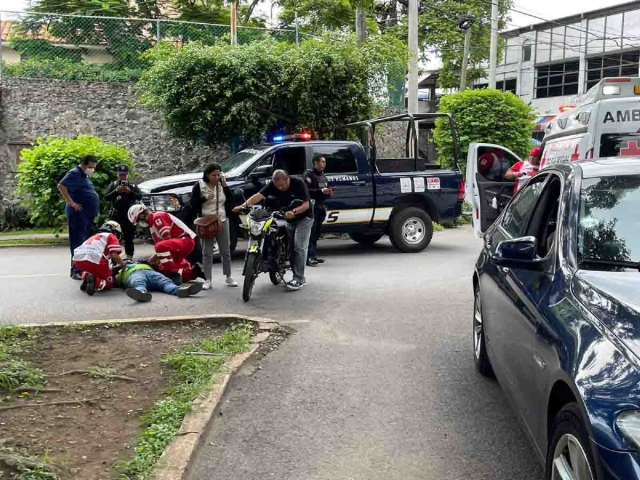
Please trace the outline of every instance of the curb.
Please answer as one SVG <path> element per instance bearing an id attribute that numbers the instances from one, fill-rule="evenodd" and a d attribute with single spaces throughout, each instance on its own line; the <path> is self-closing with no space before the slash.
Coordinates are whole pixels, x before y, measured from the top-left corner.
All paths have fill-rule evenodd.
<path id="1" fill-rule="evenodd" d="M 5 248 L 20 248 L 18 247 L 33 248 L 40 247 L 45 248 L 49 248 L 64 247 L 69 248 L 69 244 L 60 243 L 58 244 L 54 243 L 50 244 L 4 244 L 0 241 L 0 249 Z"/>
<path id="2" fill-rule="evenodd" d="M 94 320 L 86 321 L 52 322 L 44 324 L 20 324 L 25 327 L 57 327 L 73 325 L 101 325 L 117 323 L 173 323 L 189 321 L 248 321 L 257 324 L 258 332 L 252 339 L 249 351 L 233 356 L 226 366 L 226 373 L 219 373 L 213 376 L 210 390 L 202 397 L 197 398 L 192 405 L 192 411 L 185 416 L 178 434 L 167 447 L 159 459 L 151 475 L 150 480 L 183 480 L 201 440 L 213 418 L 217 408 L 233 374 L 239 370 L 243 365 L 271 335 L 271 331 L 279 327 L 278 323 L 266 318 L 227 314 L 216 314 L 214 315 L 197 315 L 166 317 L 151 317 L 127 319 Z"/>

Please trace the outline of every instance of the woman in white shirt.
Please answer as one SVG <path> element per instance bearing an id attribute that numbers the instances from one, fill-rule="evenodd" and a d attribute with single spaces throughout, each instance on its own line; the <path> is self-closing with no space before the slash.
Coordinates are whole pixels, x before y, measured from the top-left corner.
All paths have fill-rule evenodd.
<path id="1" fill-rule="evenodd" d="M 230 287 L 238 287 L 237 282 L 231 277 L 231 261 L 229 220 L 234 204 L 234 198 L 233 194 L 226 184 L 222 171 L 221 164 L 213 163 L 207 166 L 203 174 L 203 178 L 194 185 L 190 201 L 191 210 L 199 217 L 214 215 L 219 215 L 222 222 L 222 229 L 218 235 L 210 239 L 203 239 L 203 263 L 206 280 L 203 286 L 204 290 L 211 289 L 214 244 L 217 240 L 220 251 L 224 274 L 226 278 L 226 285 Z"/>

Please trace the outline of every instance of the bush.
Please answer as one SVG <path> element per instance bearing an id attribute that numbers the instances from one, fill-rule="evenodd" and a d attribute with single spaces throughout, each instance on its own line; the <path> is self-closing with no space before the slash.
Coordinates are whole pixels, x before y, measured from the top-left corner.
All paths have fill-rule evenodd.
<path id="1" fill-rule="evenodd" d="M 181 49 L 161 49 L 152 67 L 143 74 L 137 86 L 143 104 L 162 111 L 168 126 L 175 135 L 209 144 L 224 143 L 237 136 L 246 142 L 261 140 L 268 132 L 278 128 L 294 131 L 309 127 L 321 136 L 332 132 L 335 125 L 366 118 L 373 113 L 374 102 L 384 93 L 388 74 L 404 71 L 406 49 L 398 40 L 391 38 L 374 38 L 362 44 L 343 38 L 327 38 L 323 41 L 307 40 L 300 47 L 267 39 L 233 47 L 224 42 L 209 46 L 190 44 Z"/>
<path id="2" fill-rule="evenodd" d="M 81 63 L 76 62 L 67 58 L 25 60 L 14 64 L 3 64 L 3 74 L 9 77 L 38 78 L 53 78 L 65 80 L 124 82 L 136 81 L 142 75 L 142 69 L 123 68 L 116 64 L 105 64 L 101 65 Z"/>
<path id="3" fill-rule="evenodd" d="M 22 205 L 11 205 L 6 207 L 0 219 L 0 231 L 11 230 L 22 230 L 34 227 L 33 226 L 30 217 L 28 209 Z"/>
<path id="4" fill-rule="evenodd" d="M 22 160 L 18 167 L 18 193 L 22 198 L 24 203 L 29 209 L 32 223 L 40 227 L 59 227 L 65 223 L 65 202 L 57 188 L 58 183 L 70 169 L 78 165 L 81 158 L 87 155 L 93 155 L 100 161 L 92 180 L 100 196 L 105 191 L 109 183 L 117 177 L 115 171 L 118 164 L 125 163 L 132 169 L 132 163 L 130 155 L 124 148 L 104 142 L 94 136 L 82 135 L 75 139 L 53 138 L 38 138 L 32 148 L 20 151 Z M 110 205 L 103 201 L 101 205 L 101 216 L 99 222 L 107 215 Z"/>
<path id="5" fill-rule="evenodd" d="M 504 92 L 493 89 L 483 89 L 479 90 L 468 90 L 441 97 L 438 112 L 451 114 L 456 122 L 459 146 L 465 161 L 467 157 L 469 144 L 474 142 L 489 143 L 503 146 L 524 157 L 530 148 L 531 141 L 532 123 L 535 117 L 532 108 L 516 96 L 509 92 Z M 436 123 L 435 138 L 439 157 L 443 165 L 453 166 L 453 160 L 454 156 L 452 138 L 449 123 L 446 119 L 438 119 Z"/>

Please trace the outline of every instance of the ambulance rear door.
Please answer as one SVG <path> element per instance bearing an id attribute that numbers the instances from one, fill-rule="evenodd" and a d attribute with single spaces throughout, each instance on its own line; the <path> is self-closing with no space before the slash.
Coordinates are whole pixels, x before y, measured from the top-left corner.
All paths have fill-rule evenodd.
<path id="1" fill-rule="evenodd" d="M 598 109 L 596 130 L 595 135 L 594 158 L 601 158 L 631 156 L 640 156 L 640 95 L 631 97 L 601 101 Z"/>

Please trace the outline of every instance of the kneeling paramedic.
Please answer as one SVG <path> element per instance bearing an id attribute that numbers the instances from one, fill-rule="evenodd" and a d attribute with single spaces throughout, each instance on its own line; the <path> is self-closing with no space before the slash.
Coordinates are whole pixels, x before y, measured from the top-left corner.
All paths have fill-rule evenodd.
<path id="1" fill-rule="evenodd" d="M 129 209 L 128 216 L 129 221 L 134 225 L 138 224 L 149 227 L 155 246 L 155 251 L 158 258 L 158 269 L 179 285 L 181 278 L 192 277 L 192 266 L 186 259 L 195 248 L 195 233 L 180 220 L 167 212 L 150 212 L 144 205 L 136 204 Z"/>
<path id="2" fill-rule="evenodd" d="M 92 236 L 74 250 L 73 262 L 75 268 L 82 272 L 82 282 L 80 289 L 91 296 L 97 291 L 110 290 L 113 285 L 113 281 L 110 260 L 119 265 L 125 265 L 120 255 L 121 251 L 120 241 L 122 234 L 120 225 L 113 221 L 109 221 L 100 227 L 97 234 Z"/>
<path id="3" fill-rule="evenodd" d="M 126 289 L 127 296 L 139 302 L 149 302 L 152 298 L 151 291 L 157 291 L 183 298 L 190 296 L 195 295 L 201 291 L 203 286 L 201 283 L 194 283 L 184 287 L 179 287 L 163 274 L 156 271 L 150 265 L 143 263 L 132 263 L 124 266 L 116 276 L 116 284 L 122 288 Z"/>

